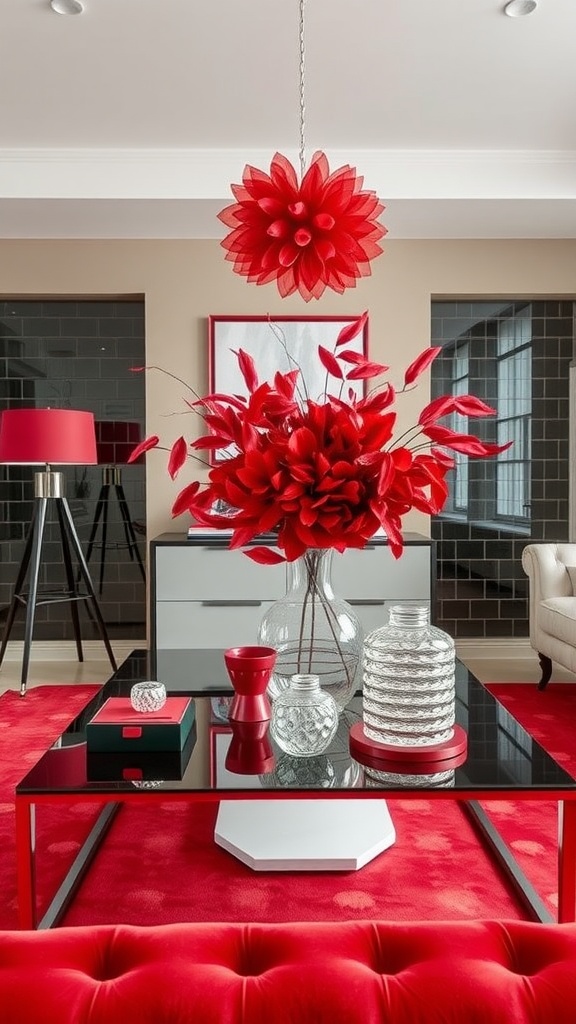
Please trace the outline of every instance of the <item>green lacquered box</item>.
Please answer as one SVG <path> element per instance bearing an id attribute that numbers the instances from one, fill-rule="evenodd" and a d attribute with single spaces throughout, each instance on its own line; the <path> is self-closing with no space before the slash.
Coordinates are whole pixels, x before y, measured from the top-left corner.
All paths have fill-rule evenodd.
<path id="1" fill-rule="evenodd" d="M 141 784 L 146 789 L 145 783 L 158 783 L 182 780 L 196 743 L 196 725 L 194 722 L 182 750 L 154 750 L 126 752 L 107 751 L 103 752 L 88 750 L 86 761 L 87 781 L 92 782 L 108 782 Z"/>
<path id="2" fill-rule="evenodd" d="M 102 706 L 86 727 L 87 751 L 94 752 L 171 751 L 182 751 L 195 720 L 195 703 L 190 697 L 168 697 L 163 707 L 157 712 L 138 712 L 133 709 L 129 698 L 109 698 Z"/>

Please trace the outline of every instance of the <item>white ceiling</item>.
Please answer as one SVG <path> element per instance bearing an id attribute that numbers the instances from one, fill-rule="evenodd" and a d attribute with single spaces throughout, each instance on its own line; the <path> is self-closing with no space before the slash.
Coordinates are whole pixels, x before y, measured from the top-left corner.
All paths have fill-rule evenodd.
<path id="1" fill-rule="evenodd" d="M 246 162 L 267 169 L 276 149 L 298 162 L 299 130 L 299 0 L 86 0 L 83 15 L 69 17 L 53 14 L 48 0 L 0 0 L 0 237 L 223 237 L 225 230 L 215 214 L 232 200 L 230 183 L 239 181 Z M 576 237 L 576 0 L 541 0 L 535 13 L 523 19 L 504 16 L 504 0 L 306 0 L 306 155 L 324 148 L 333 168 L 350 162 L 387 206 L 382 218 L 391 238 L 446 237 Z"/>

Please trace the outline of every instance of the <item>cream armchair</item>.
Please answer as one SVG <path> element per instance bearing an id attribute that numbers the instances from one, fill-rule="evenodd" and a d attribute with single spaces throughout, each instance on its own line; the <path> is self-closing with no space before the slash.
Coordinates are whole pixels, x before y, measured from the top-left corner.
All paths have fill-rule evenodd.
<path id="1" fill-rule="evenodd" d="M 529 579 L 529 615 L 530 645 L 538 653 L 542 674 L 537 688 L 544 689 L 551 678 L 553 661 L 576 674 L 576 543 L 534 543 L 526 546 L 522 554 L 522 566 Z"/>

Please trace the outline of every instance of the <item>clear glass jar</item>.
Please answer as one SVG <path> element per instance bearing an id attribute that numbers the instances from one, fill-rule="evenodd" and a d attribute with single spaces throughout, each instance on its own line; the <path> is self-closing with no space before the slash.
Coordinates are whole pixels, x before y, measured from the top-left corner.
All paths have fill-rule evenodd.
<path id="1" fill-rule="evenodd" d="M 329 549 L 310 549 L 297 560 L 287 563 L 288 583 L 286 595 L 274 603 L 262 618 L 257 643 L 274 647 L 278 653 L 267 694 L 274 700 L 295 674 L 311 673 L 319 676 L 322 689 L 331 694 L 339 707 L 344 709 L 356 691 L 362 654 L 363 630 L 360 622 L 352 607 L 342 598 L 335 595 L 331 581 L 333 551 Z"/>
<path id="2" fill-rule="evenodd" d="M 335 770 L 330 758 L 327 754 L 310 755 L 306 757 L 300 756 L 292 756 L 283 752 L 277 759 L 274 770 L 267 775 L 260 775 L 260 780 L 263 788 L 334 788 L 338 783 Z"/>
<path id="3" fill-rule="evenodd" d="M 270 730 L 273 739 L 284 752 L 296 757 L 305 757 L 325 751 L 337 731 L 339 718 L 338 708 L 332 696 L 321 689 L 319 676 L 311 674 L 295 674 L 291 678 L 288 686 L 279 693 L 273 703 Z"/>
<path id="4" fill-rule="evenodd" d="M 371 632 L 365 640 L 363 671 L 363 723 L 366 736 L 378 742 L 397 745 L 427 745 L 440 743 L 452 738 L 455 718 L 455 641 L 445 632 L 429 623 L 429 607 L 406 604 L 391 607 L 389 623 Z"/>

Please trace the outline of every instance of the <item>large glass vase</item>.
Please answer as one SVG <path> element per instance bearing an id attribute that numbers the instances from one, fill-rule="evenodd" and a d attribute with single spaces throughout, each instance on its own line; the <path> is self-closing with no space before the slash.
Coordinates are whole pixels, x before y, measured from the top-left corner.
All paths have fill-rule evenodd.
<path id="1" fill-rule="evenodd" d="M 333 553 L 331 549 L 311 549 L 297 560 L 288 563 L 288 583 L 286 595 L 274 604 L 263 617 L 258 636 L 258 643 L 276 648 L 277 659 L 267 693 L 272 699 L 287 686 L 294 675 L 313 674 L 319 676 L 321 688 L 331 694 L 340 709 L 345 707 L 357 690 L 363 647 L 363 632 L 361 624 L 352 607 L 342 598 L 335 595 L 331 579 Z"/>

